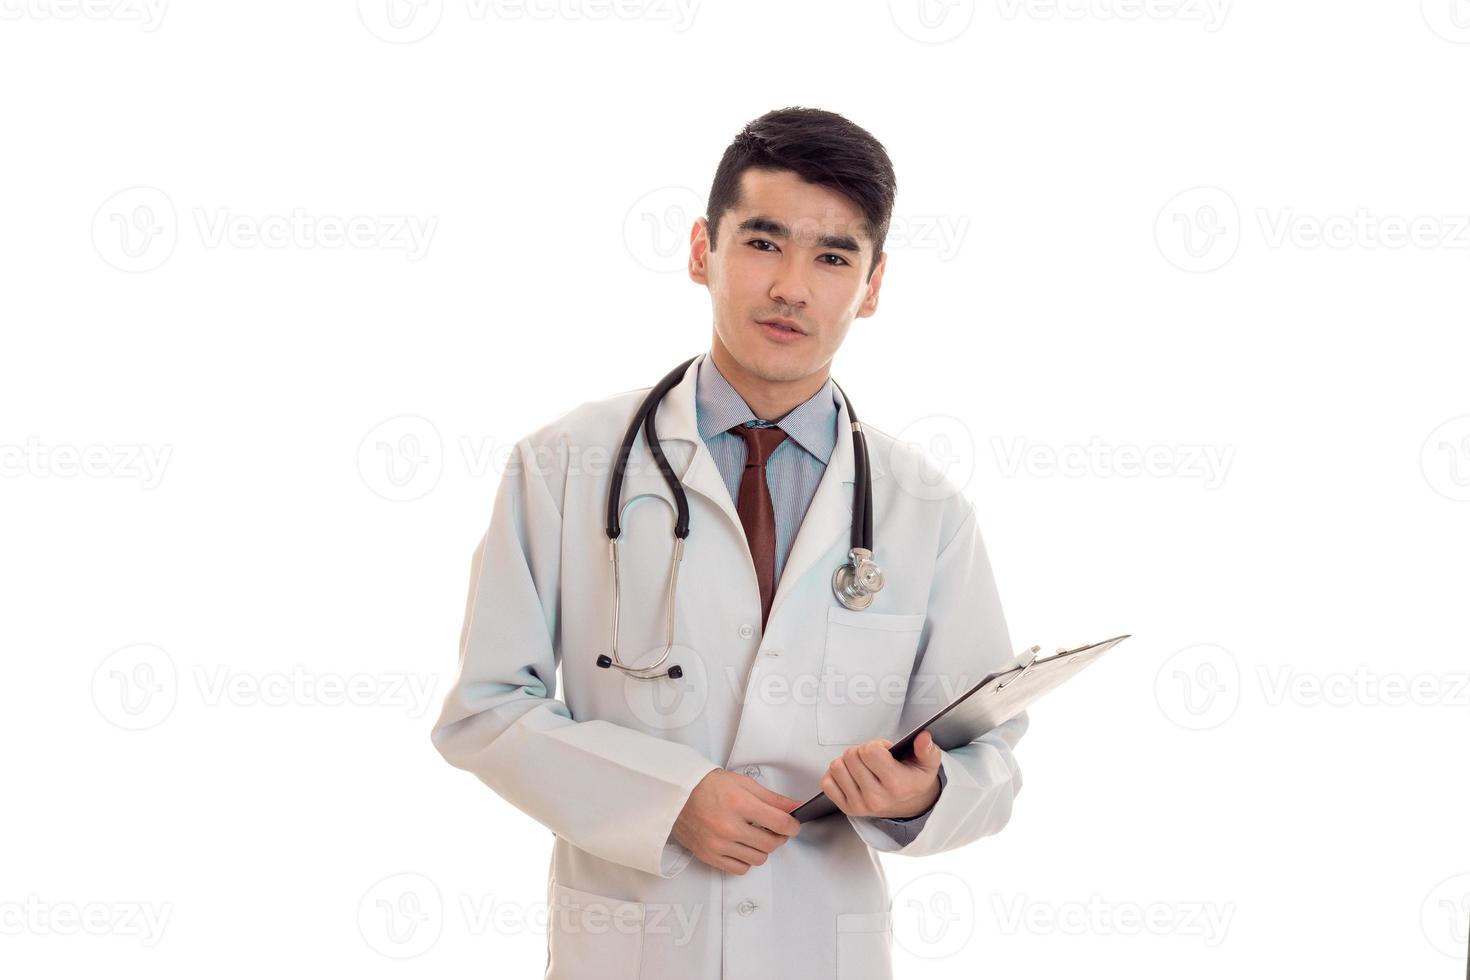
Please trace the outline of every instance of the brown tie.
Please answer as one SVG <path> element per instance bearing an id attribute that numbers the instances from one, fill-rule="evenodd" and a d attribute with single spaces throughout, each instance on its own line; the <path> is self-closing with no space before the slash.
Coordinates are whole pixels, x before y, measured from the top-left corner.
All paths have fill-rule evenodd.
<path id="1" fill-rule="evenodd" d="M 771 609 L 775 588 L 775 517 L 766 476 L 766 463 L 773 451 L 786 437 L 786 432 L 778 427 L 751 427 L 741 424 L 728 430 L 742 437 L 747 444 L 747 456 L 739 487 L 737 510 L 744 528 L 757 576 L 760 591 L 763 631 Z"/>

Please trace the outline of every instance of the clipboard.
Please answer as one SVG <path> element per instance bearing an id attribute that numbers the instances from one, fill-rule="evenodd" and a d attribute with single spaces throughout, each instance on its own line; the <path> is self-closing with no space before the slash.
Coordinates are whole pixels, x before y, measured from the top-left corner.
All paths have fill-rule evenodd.
<path id="1" fill-rule="evenodd" d="M 1017 715 L 1040 696 L 1062 684 L 1132 634 L 1125 634 L 1069 650 L 1059 649 L 1052 655 L 1038 659 L 1035 655 L 1040 646 L 1031 646 L 1019 656 L 1015 665 L 989 675 L 893 744 L 889 752 L 895 759 L 911 757 L 914 741 L 920 732 L 928 728 L 938 748 L 949 750 L 967 744 Z M 842 811 L 822 791 L 790 812 L 802 823 Z"/>

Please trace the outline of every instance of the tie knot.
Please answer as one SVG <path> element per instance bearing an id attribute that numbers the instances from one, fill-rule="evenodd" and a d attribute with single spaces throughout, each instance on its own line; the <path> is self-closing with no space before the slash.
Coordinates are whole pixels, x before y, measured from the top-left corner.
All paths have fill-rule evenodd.
<path id="1" fill-rule="evenodd" d="M 743 438 L 747 446 L 746 467 L 753 466 L 763 467 L 773 451 L 786 437 L 786 432 L 777 426 L 755 427 L 740 424 L 728 430 Z"/>

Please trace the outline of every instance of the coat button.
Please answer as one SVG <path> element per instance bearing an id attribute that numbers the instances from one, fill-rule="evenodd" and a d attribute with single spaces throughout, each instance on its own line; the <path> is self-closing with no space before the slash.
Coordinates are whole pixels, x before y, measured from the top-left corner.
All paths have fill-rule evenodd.
<path id="1" fill-rule="evenodd" d="M 737 908 L 737 910 L 741 916 L 749 916 L 756 910 L 757 906 L 752 902 L 748 900 L 741 902 Z"/>
<path id="2" fill-rule="evenodd" d="M 753 778 L 757 777 L 761 774 L 761 770 L 759 766 L 747 766 L 742 770 L 743 774 Z"/>
<path id="3" fill-rule="evenodd" d="M 754 634 L 754 627 L 750 624 L 746 623 L 739 626 L 738 633 L 741 638 L 750 639 Z"/>

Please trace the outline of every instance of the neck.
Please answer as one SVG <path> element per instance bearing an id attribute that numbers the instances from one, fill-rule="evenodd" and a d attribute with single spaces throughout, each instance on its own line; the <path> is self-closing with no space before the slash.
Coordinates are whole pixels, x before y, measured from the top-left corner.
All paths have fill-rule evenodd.
<path id="1" fill-rule="evenodd" d="M 759 419 L 777 421 L 790 411 L 812 397 L 828 380 L 826 369 L 813 375 L 788 381 L 770 380 L 745 371 L 716 337 L 711 346 L 710 356 L 723 377 L 742 398 Z"/>

